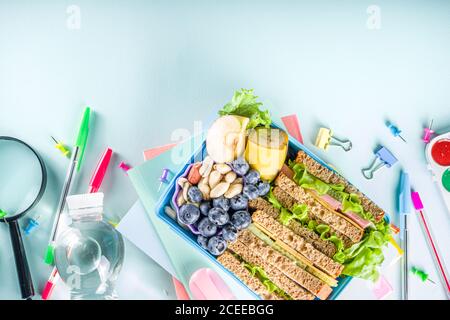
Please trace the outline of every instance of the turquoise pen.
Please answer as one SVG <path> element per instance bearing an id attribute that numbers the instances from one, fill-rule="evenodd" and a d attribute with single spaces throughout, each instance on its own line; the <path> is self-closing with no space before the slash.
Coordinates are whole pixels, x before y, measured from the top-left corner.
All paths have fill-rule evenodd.
<path id="1" fill-rule="evenodd" d="M 404 252 L 402 264 L 402 300 L 408 300 L 408 272 L 409 268 L 408 253 L 408 215 L 411 211 L 410 182 L 408 173 L 401 171 L 400 182 L 398 197 L 398 210 L 400 225 L 400 235 L 401 245 Z"/>
<path id="2" fill-rule="evenodd" d="M 50 239 L 44 259 L 45 263 L 52 265 L 54 262 L 54 250 L 57 231 L 61 215 L 66 205 L 66 198 L 69 194 L 75 176 L 81 167 L 88 136 L 89 132 L 90 108 L 86 106 L 83 116 L 74 148 L 73 148 L 69 166 L 66 175 L 59 201 L 56 216 L 55 216 Z"/>

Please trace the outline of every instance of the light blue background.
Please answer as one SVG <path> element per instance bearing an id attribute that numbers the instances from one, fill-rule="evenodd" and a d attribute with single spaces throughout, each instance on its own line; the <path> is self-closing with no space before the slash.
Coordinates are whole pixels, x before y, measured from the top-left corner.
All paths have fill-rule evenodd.
<path id="1" fill-rule="evenodd" d="M 409 170 L 414 187 L 421 192 L 431 223 L 448 265 L 450 260 L 449 217 L 426 168 L 421 137 L 423 127 L 434 117 L 436 129 L 450 128 L 450 1 L 94 1 L 6 1 L 0 0 L 0 134 L 23 138 L 38 149 L 46 162 L 49 173 L 48 189 L 41 203 L 32 214 L 39 213 L 45 217 L 41 229 L 24 240 L 37 292 L 42 288 L 51 269 L 41 262 L 51 223 L 50 217 L 55 210 L 67 163 L 53 147 L 50 134 L 72 145 L 84 105 L 89 104 L 96 112 L 83 169 L 75 191 L 84 192 L 99 155 L 109 145 L 117 154 L 102 188 L 106 192 L 107 214 L 112 220 L 119 221 L 137 197 L 125 174 L 116 167 L 121 160 L 133 165 L 141 163 L 143 149 L 171 142 L 171 133 L 178 128 L 193 130 L 193 121 L 203 119 L 230 99 L 235 89 L 252 87 L 275 116 L 298 113 L 306 145 L 311 147 L 319 125 L 329 126 L 339 135 L 350 138 L 355 146 L 349 154 L 335 148 L 318 154 L 341 170 L 354 183 L 391 213 L 395 207 L 395 191 L 401 166 Z M 127 257 L 117 291 L 122 298 L 154 298 L 173 297 L 169 278 L 128 242 Z M 19 294 L 7 230 L 3 224 L 0 228 L 0 299 L 16 299 Z M 381 142 L 395 153 L 401 164 L 392 169 L 381 169 L 372 181 L 366 181 L 359 172 L 372 161 L 372 149 Z M 438 280 L 416 219 L 412 217 L 411 262 L 426 269 L 434 280 Z M 442 290 L 411 278 L 413 298 L 444 298 Z M 67 7 L 74 4 L 81 8 L 81 30 L 71 30 L 66 27 Z M 368 285 L 356 281 L 341 298 L 372 298 Z M 374 4 L 381 8 L 381 30 L 367 29 L 367 7 Z M 391 136 L 383 124 L 386 119 L 392 120 L 402 129 L 408 145 Z M 393 297 L 398 297 L 398 265 L 385 271 L 396 291 Z"/>

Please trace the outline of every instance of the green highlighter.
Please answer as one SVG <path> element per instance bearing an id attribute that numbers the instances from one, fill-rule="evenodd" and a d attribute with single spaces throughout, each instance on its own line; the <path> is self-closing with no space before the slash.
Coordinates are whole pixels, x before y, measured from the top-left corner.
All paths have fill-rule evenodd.
<path id="1" fill-rule="evenodd" d="M 53 225 L 51 236 L 44 259 L 45 263 L 52 265 L 54 262 L 54 250 L 58 225 L 60 220 L 60 216 L 64 209 L 66 202 L 66 198 L 69 194 L 73 182 L 76 174 L 80 169 L 81 167 L 89 133 L 89 126 L 91 110 L 89 107 L 86 107 L 83 116 L 79 129 L 77 137 L 67 172 L 66 177 L 59 200 L 58 208 Z"/>

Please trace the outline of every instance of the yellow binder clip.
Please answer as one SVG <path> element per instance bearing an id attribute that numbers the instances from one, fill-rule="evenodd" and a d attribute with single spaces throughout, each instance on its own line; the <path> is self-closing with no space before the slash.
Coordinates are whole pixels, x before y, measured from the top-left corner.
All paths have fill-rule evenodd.
<path id="1" fill-rule="evenodd" d="M 346 152 L 352 149 L 352 145 L 351 141 L 347 139 L 343 140 L 334 137 L 332 131 L 329 129 L 321 127 L 317 135 L 315 143 L 315 146 L 321 149 L 326 150 L 327 150 L 330 145 L 340 146 Z"/>

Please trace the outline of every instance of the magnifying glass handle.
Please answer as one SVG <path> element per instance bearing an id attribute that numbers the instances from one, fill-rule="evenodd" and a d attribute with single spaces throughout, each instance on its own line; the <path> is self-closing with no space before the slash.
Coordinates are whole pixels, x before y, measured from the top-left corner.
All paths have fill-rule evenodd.
<path id="1" fill-rule="evenodd" d="M 30 271 L 28 264 L 24 247 L 19 226 L 17 221 L 12 221 L 8 223 L 10 230 L 11 241 L 12 243 L 15 260 L 16 268 L 18 276 L 22 297 L 24 299 L 31 299 L 34 295 L 34 288 Z"/>

